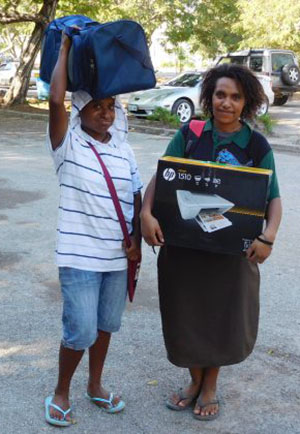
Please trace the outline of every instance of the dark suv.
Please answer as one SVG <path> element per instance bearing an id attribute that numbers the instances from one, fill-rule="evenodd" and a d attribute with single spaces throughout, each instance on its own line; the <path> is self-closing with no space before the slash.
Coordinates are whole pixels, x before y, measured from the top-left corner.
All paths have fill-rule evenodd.
<path id="1" fill-rule="evenodd" d="M 258 75 L 265 75 L 270 77 L 272 82 L 272 89 L 275 95 L 274 105 L 282 105 L 286 103 L 290 95 L 300 90 L 300 76 L 299 65 L 294 52 L 290 50 L 278 49 L 250 49 L 227 54 L 219 57 L 216 64 L 227 62 L 246 65 Z"/>

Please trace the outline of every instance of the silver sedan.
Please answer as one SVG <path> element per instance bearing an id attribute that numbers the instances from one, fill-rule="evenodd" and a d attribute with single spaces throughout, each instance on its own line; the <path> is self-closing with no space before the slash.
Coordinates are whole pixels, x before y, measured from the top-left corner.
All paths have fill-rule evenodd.
<path id="1" fill-rule="evenodd" d="M 132 93 L 128 101 L 128 112 L 137 116 L 148 116 L 152 114 L 157 107 L 162 107 L 177 115 L 182 123 L 188 122 L 193 116 L 201 113 L 199 105 L 199 101 L 203 72 L 192 72 L 190 73 L 184 73 L 168 82 L 153 89 Z"/>

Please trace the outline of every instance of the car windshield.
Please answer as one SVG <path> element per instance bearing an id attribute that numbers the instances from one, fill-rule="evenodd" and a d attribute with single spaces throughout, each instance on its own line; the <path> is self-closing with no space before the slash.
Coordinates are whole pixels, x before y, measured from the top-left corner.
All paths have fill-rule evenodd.
<path id="1" fill-rule="evenodd" d="M 172 80 L 166 83 L 164 83 L 165 86 L 184 87 L 193 87 L 195 86 L 202 81 L 202 74 L 198 73 L 192 73 L 194 74 L 188 73 L 190 74 L 184 74 L 175 78 Z"/>

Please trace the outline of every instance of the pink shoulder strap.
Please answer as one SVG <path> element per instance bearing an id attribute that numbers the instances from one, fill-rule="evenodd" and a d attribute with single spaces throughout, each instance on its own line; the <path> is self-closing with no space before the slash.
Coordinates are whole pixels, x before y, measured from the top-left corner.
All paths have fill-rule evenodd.
<path id="1" fill-rule="evenodd" d="M 112 198 L 119 221 L 124 237 L 125 243 L 128 248 L 131 246 L 131 242 L 126 223 L 124 215 L 121 207 L 115 187 L 113 181 L 107 168 L 102 159 L 98 153 L 95 148 L 91 143 L 87 142 L 89 146 L 94 153 L 102 169 L 103 173 L 105 179 Z"/>
<path id="2" fill-rule="evenodd" d="M 198 137 L 200 137 L 203 131 L 204 127 L 206 123 L 205 121 L 193 120 L 192 120 L 189 125 L 189 129 Z"/>

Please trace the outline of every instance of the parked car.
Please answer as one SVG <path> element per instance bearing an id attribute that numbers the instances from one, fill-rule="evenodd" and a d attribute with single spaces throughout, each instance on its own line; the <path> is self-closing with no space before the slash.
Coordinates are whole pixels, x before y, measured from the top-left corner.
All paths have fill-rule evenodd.
<path id="1" fill-rule="evenodd" d="M 204 73 L 195 71 L 181 74 L 173 79 L 155 88 L 144 91 L 140 91 L 132 93 L 128 102 L 128 112 L 133 114 L 136 116 L 150 116 L 158 106 L 166 109 L 173 113 L 178 115 L 181 122 L 188 122 L 194 114 L 200 114 L 199 99 L 203 74 Z"/>
<path id="2" fill-rule="evenodd" d="M 201 114 L 201 110 L 199 102 L 203 72 L 187 72 L 180 75 L 162 85 L 150 90 L 135 92 L 130 95 L 128 102 L 128 112 L 138 117 L 146 117 L 152 114 L 157 107 L 162 107 L 177 115 L 182 123 L 189 122 L 193 116 Z M 273 103 L 274 98 L 274 94 L 271 87 L 271 78 L 264 76 L 258 77 L 264 88 L 266 96 L 266 101 L 259 111 L 259 115 L 267 113 L 269 105 Z"/>
<path id="3" fill-rule="evenodd" d="M 13 61 L 10 61 L 0 64 L 0 86 L 10 86 L 11 83 L 16 73 L 17 69 L 19 65 L 19 62 Z M 31 73 L 29 85 L 32 86 L 36 85 L 36 79 L 39 75 L 39 71 L 37 69 L 33 69 Z"/>
<path id="4" fill-rule="evenodd" d="M 272 88 L 272 81 L 270 77 L 259 74 L 256 75 L 258 79 L 262 85 L 266 97 L 265 101 L 259 109 L 258 108 L 257 115 L 259 116 L 263 115 L 267 113 L 270 105 L 274 104 L 275 95 Z"/>
<path id="5" fill-rule="evenodd" d="M 295 54 L 292 50 L 260 48 L 262 49 L 252 49 L 230 53 L 220 56 L 217 61 L 217 64 L 226 62 L 235 63 L 246 65 L 259 76 L 263 75 L 271 78 L 272 85 L 272 89 L 275 95 L 274 101 L 274 105 L 282 105 L 286 103 L 290 95 L 300 90 L 300 74 L 299 65 Z"/>

